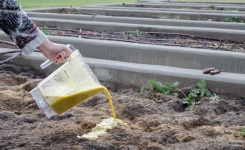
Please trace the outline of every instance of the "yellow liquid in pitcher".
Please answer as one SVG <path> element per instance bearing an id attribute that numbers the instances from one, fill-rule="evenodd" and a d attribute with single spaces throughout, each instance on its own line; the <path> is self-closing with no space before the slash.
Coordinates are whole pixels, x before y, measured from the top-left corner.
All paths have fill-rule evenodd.
<path id="1" fill-rule="evenodd" d="M 108 99 L 112 115 L 115 121 L 116 119 L 116 117 L 113 104 L 112 101 L 111 96 L 109 92 L 105 87 L 101 86 L 102 87 L 99 87 L 87 90 L 73 94 L 65 96 L 55 96 L 56 98 L 55 100 L 49 103 L 50 107 L 58 114 L 61 114 L 73 107 L 77 105 L 94 95 L 98 93 L 99 92 L 103 91 L 106 95 Z"/>

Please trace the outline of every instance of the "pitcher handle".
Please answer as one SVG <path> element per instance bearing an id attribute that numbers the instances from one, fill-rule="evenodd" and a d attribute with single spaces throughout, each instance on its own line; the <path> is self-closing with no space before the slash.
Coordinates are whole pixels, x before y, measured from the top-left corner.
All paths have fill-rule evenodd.
<path id="1" fill-rule="evenodd" d="M 51 59 L 49 59 L 44 62 L 39 66 L 43 69 L 44 69 L 53 63 L 57 56 L 56 56 Z M 67 44 L 67 47 L 71 49 L 73 51 L 75 51 L 76 50 L 74 46 L 70 44 Z"/>

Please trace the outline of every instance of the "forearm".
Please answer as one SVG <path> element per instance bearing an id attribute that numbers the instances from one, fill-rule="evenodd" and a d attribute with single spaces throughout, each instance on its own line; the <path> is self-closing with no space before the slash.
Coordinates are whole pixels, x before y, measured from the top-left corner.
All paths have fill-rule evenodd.
<path id="1" fill-rule="evenodd" d="M 0 0 L 0 28 L 8 35 L 10 39 L 18 45 L 20 49 L 21 49 L 27 54 L 29 54 L 35 49 L 42 44 L 47 37 L 43 34 L 43 33 L 27 16 L 21 9 L 20 6 L 16 0 Z"/>

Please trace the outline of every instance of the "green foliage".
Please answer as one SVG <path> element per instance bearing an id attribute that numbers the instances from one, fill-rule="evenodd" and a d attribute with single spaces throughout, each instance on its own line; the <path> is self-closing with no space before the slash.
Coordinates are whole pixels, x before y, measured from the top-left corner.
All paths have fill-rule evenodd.
<path id="1" fill-rule="evenodd" d="M 170 93 L 174 92 L 175 89 L 178 85 L 179 87 L 179 82 L 176 82 L 172 84 L 168 84 L 162 85 L 163 84 L 155 80 L 150 80 L 149 82 L 152 87 L 152 90 L 158 92 L 160 92 L 165 95 L 169 95 Z"/>
<path id="2" fill-rule="evenodd" d="M 218 101 L 220 98 L 218 95 L 214 94 L 212 95 L 210 91 L 207 89 L 205 80 L 201 80 L 197 85 L 197 88 L 191 90 L 187 97 L 185 98 L 183 98 L 183 104 L 187 104 L 187 107 L 185 108 L 186 112 L 187 110 L 191 110 L 194 106 L 201 103 L 201 101 L 197 101 L 199 98 L 204 97 L 209 97 L 209 99 L 216 100 Z M 164 85 L 162 83 L 155 80 L 150 80 L 149 83 L 150 87 L 151 85 L 151 90 L 152 90 L 157 93 L 161 93 L 165 95 L 168 95 L 172 93 L 176 97 L 178 97 L 178 93 L 173 93 L 176 91 L 176 87 L 180 86 L 179 85 L 179 82 L 175 82 L 171 84 L 168 83 Z M 147 86 L 143 85 L 140 90 L 141 92 L 142 93 L 146 91 L 146 87 Z M 152 96 L 151 98 L 157 102 L 162 102 L 158 100 L 158 95 L 156 99 Z"/>
<path id="3" fill-rule="evenodd" d="M 196 104 L 200 104 L 201 102 L 202 101 L 197 102 L 196 100 L 199 98 L 204 97 L 210 97 L 212 96 L 211 92 L 207 89 L 206 85 L 206 81 L 202 80 L 197 84 L 198 89 L 197 87 L 197 89 L 192 89 L 188 95 L 189 96 L 183 99 L 183 104 L 187 104 L 188 105 L 185 110 L 191 110 Z"/>
<path id="4" fill-rule="evenodd" d="M 169 94 L 173 93 L 174 97 L 175 96 L 178 97 L 178 93 L 174 93 L 172 92 L 174 92 L 177 86 L 179 86 L 179 82 L 175 82 L 171 84 L 167 84 L 163 85 L 162 83 L 155 80 L 150 80 L 149 83 L 149 87 L 148 85 L 146 89 L 146 85 L 143 85 L 140 90 L 141 93 L 145 92 L 146 90 L 150 90 L 154 91 L 154 92 L 150 98 L 151 99 L 158 103 L 162 103 L 162 101 L 163 100 L 159 99 L 159 96 L 163 94 L 165 95 L 169 95 Z"/>
<path id="5" fill-rule="evenodd" d="M 49 35 L 50 33 L 49 28 L 46 26 L 40 28 L 45 35 Z"/>
<path id="6" fill-rule="evenodd" d="M 132 36 L 139 37 L 140 35 L 140 31 L 136 30 L 137 31 L 131 31 L 130 34 Z"/>
<path id="7" fill-rule="evenodd" d="M 211 93 L 206 87 L 206 82 L 204 80 L 200 80 L 202 81 L 198 83 L 198 87 L 199 89 L 197 94 L 200 94 L 200 97 L 205 97 L 203 96 L 210 97 L 211 97 L 212 94 Z"/>
<path id="8" fill-rule="evenodd" d="M 234 17 L 230 18 L 226 18 L 225 17 L 224 22 L 234 22 L 241 23 L 245 23 L 245 19 L 244 19 L 237 17 Z"/>
<path id="9" fill-rule="evenodd" d="M 234 136 L 238 137 L 241 136 L 245 138 L 245 128 L 243 128 L 243 130 L 241 132 L 237 131 L 234 132 Z"/>
<path id="10" fill-rule="evenodd" d="M 210 97 L 211 100 L 218 101 L 220 100 L 220 97 L 218 95 L 214 94 L 212 94 L 214 95 Z"/>
<path id="11" fill-rule="evenodd" d="M 183 104 L 187 104 L 188 105 L 185 109 L 187 112 L 187 110 L 191 110 L 195 105 L 200 103 L 201 102 L 196 102 L 196 98 L 198 98 L 198 93 L 199 93 L 198 89 L 193 89 L 193 91 L 192 89 L 188 95 L 188 97 L 183 99 Z"/>
<path id="12" fill-rule="evenodd" d="M 245 129 L 244 127 L 241 133 L 241 136 L 245 137 Z"/>
<path id="13" fill-rule="evenodd" d="M 137 30 L 136 31 L 132 31 L 126 32 L 123 33 L 125 37 L 125 38 L 130 39 L 136 37 L 140 37 L 141 36 L 141 32 Z"/>
<path id="14" fill-rule="evenodd" d="M 146 85 L 143 85 L 140 90 L 142 94 L 143 93 L 146 91 L 145 86 Z"/>

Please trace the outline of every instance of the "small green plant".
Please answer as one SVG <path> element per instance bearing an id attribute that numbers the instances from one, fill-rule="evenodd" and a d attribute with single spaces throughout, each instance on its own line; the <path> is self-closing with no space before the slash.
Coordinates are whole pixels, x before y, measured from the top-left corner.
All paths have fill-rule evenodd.
<path id="1" fill-rule="evenodd" d="M 150 80 L 149 82 L 152 87 L 152 89 L 153 91 L 160 92 L 165 95 L 169 95 L 170 93 L 174 92 L 175 89 L 178 85 L 179 87 L 179 82 L 174 82 L 173 84 L 169 84 L 161 85 L 163 84 L 155 80 Z"/>
<path id="2" fill-rule="evenodd" d="M 231 18 L 226 18 L 225 17 L 224 22 L 234 22 L 241 23 L 245 23 L 245 19 L 237 17 L 233 17 Z"/>
<path id="3" fill-rule="evenodd" d="M 128 39 L 130 39 L 136 37 L 140 37 L 141 36 L 141 32 L 137 30 L 135 31 L 123 32 L 124 36 Z"/>
<path id="4" fill-rule="evenodd" d="M 205 80 L 201 80 L 197 85 L 198 88 L 196 89 L 192 89 L 186 98 L 183 99 L 183 104 L 187 104 L 187 107 L 185 108 L 186 112 L 187 110 L 191 110 L 196 104 L 200 104 L 202 102 L 200 101 L 195 101 L 199 98 L 204 97 L 210 97 L 212 96 L 211 92 L 207 89 L 206 85 L 206 81 Z"/>
<path id="5" fill-rule="evenodd" d="M 187 97 L 180 89 L 178 92 L 180 91 L 181 92 L 184 94 L 185 98 L 183 98 L 183 104 L 187 104 L 187 107 L 185 108 L 186 112 L 187 110 L 191 110 L 194 106 L 201 103 L 201 101 L 196 101 L 200 98 L 204 97 L 208 97 L 209 99 L 217 101 L 221 99 L 220 98 L 218 95 L 214 94 L 212 95 L 210 91 L 207 89 L 205 80 L 201 80 L 197 85 L 197 88 L 191 90 Z M 151 95 L 151 99 L 155 100 L 157 102 L 163 102 L 160 100 L 158 100 L 159 94 L 169 95 L 169 94 L 173 93 L 173 95 L 173 96 L 178 97 L 179 95 L 179 93 L 174 93 L 176 91 L 176 87 L 180 86 L 179 85 L 179 82 L 175 82 L 171 84 L 168 83 L 163 85 L 161 82 L 154 80 L 150 80 L 148 84 L 152 87 L 147 89 L 150 89 L 155 92 L 154 93 L 153 95 L 157 94 L 156 95 L 156 97 L 152 96 Z M 146 86 L 144 85 L 143 85 L 140 90 L 141 94 L 142 93 L 146 91 Z"/>
<path id="6" fill-rule="evenodd" d="M 48 35 L 52 32 L 50 32 L 48 27 L 46 26 L 40 28 L 45 35 Z"/>
<path id="7" fill-rule="evenodd" d="M 244 127 L 241 133 L 241 136 L 245 137 L 245 129 Z"/>
<path id="8" fill-rule="evenodd" d="M 206 85 L 206 81 L 205 80 L 201 80 L 198 84 L 199 91 L 198 92 L 200 93 L 197 93 L 201 95 L 198 97 L 202 97 L 206 96 L 207 97 L 211 97 L 212 96 L 211 92 L 207 89 Z"/>
<path id="9" fill-rule="evenodd" d="M 245 128 L 243 128 L 241 132 L 237 131 L 234 132 L 234 136 L 238 137 L 241 136 L 245 138 Z"/>
<path id="10" fill-rule="evenodd" d="M 143 93 L 147 90 L 152 91 L 153 91 L 153 93 L 151 97 L 149 98 L 151 99 L 158 103 L 162 103 L 163 100 L 162 100 L 158 98 L 162 95 L 168 95 L 172 93 L 173 93 L 173 96 L 178 97 L 178 93 L 174 93 L 175 90 L 178 85 L 179 87 L 179 82 L 175 82 L 171 84 L 165 84 L 163 85 L 162 83 L 155 80 L 150 80 L 148 85 L 147 83 L 147 87 L 145 84 L 140 88 L 140 92 Z"/>
<path id="11" fill-rule="evenodd" d="M 130 34 L 132 36 L 139 37 L 140 35 L 140 31 L 136 30 L 137 31 L 131 31 Z"/>
<path id="12" fill-rule="evenodd" d="M 140 90 L 141 93 L 144 93 L 146 91 L 145 86 L 146 85 L 143 85 Z"/>
<path id="13" fill-rule="evenodd" d="M 187 110 L 191 110 L 196 104 L 200 104 L 200 102 L 196 102 L 196 100 L 198 97 L 199 92 L 198 89 L 193 89 L 193 91 L 192 89 L 188 95 L 188 97 L 183 99 L 183 104 L 187 104 L 187 107 L 185 108 L 186 112 Z"/>
<path id="14" fill-rule="evenodd" d="M 214 94 L 210 97 L 211 100 L 218 101 L 220 100 L 220 97 L 218 95 Z"/>

